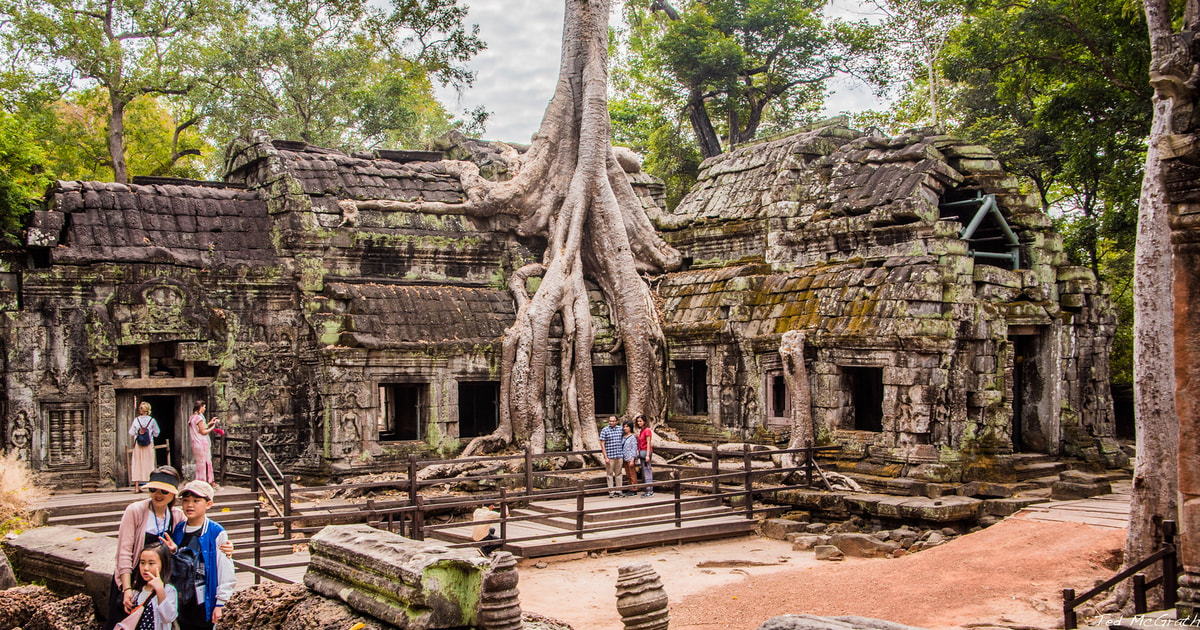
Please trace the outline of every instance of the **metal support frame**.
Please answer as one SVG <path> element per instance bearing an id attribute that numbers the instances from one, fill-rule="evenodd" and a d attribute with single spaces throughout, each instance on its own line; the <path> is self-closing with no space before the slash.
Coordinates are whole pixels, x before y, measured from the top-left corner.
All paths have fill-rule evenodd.
<path id="1" fill-rule="evenodd" d="M 969 242 L 989 214 L 993 215 L 1004 234 L 1009 248 L 1009 253 L 982 252 L 971 250 L 971 255 L 978 258 L 987 258 L 1009 260 L 1013 270 L 1019 269 L 1019 239 L 1013 231 L 1001 212 L 993 193 L 966 200 L 942 204 L 942 208 L 953 208 L 980 204 L 969 224 L 960 231 L 959 237 Z"/>

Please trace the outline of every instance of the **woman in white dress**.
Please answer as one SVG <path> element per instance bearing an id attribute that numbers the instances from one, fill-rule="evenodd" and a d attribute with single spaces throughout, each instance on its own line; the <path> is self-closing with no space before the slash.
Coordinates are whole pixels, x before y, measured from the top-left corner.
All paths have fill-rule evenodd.
<path id="1" fill-rule="evenodd" d="M 138 415 L 130 425 L 129 431 L 132 447 L 132 455 L 130 467 L 130 479 L 134 486 L 135 492 L 140 490 L 141 485 L 149 480 L 150 472 L 156 467 L 154 441 L 160 433 L 160 429 L 155 419 L 150 416 L 151 406 L 148 402 L 142 401 L 138 407 Z"/>

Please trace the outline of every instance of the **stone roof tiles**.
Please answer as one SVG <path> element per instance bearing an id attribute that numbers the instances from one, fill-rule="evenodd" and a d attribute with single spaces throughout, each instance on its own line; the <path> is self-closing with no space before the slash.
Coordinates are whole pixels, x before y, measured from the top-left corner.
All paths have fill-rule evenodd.
<path id="1" fill-rule="evenodd" d="M 236 188 L 173 184 L 131 184 L 58 181 L 51 191 L 49 209 L 34 213 L 27 236 L 27 243 L 32 247 L 49 248 L 53 262 L 63 263 L 122 262 L 166 263 L 193 266 L 262 263 L 275 258 L 270 235 L 271 227 L 265 203 L 256 192 Z"/>
<path id="2" fill-rule="evenodd" d="M 371 283 L 327 283 L 324 293 L 339 304 L 336 315 L 343 330 L 340 343 L 371 347 L 385 347 L 415 342 L 432 344 L 453 343 L 492 343 L 497 341 L 515 318 L 515 309 L 511 298 L 506 291 L 494 288 L 445 285 L 410 285 Z"/>

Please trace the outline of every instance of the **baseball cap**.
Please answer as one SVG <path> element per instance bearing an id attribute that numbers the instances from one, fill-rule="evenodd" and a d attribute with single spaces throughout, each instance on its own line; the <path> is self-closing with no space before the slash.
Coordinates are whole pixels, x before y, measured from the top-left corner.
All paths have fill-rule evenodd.
<path id="1" fill-rule="evenodd" d="M 212 500 L 215 494 L 214 490 L 210 484 L 201 480 L 194 480 L 186 483 L 179 491 L 179 495 L 181 498 L 189 494 L 203 499 Z"/>

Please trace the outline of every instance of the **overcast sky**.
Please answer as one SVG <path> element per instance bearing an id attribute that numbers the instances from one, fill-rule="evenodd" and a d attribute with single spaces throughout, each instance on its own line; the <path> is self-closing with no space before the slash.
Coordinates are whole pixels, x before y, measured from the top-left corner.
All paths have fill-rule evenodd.
<path id="1" fill-rule="evenodd" d="M 452 90 L 441 90 L 439 97 L 451 112 L 457 114 L 483 104 L 491 113 L 485 135 L 488 139 L 527 143 L 539 125 L 557 80 L 564 6 L 563 0 L 466 0 L 470 7 L 468 22 L 480 25 L 480 36 L 489 46 L 468 64 L 476 73 L 475 83 L 460 96 Z M 879 105 L 867 88 L 854 86 L 848 82 L 839 82 L 832 97 L 828 101 L 828 113 L 869 109 Z M 856 0 L 835 0 L 835 14 L 846 15 Z"/>

